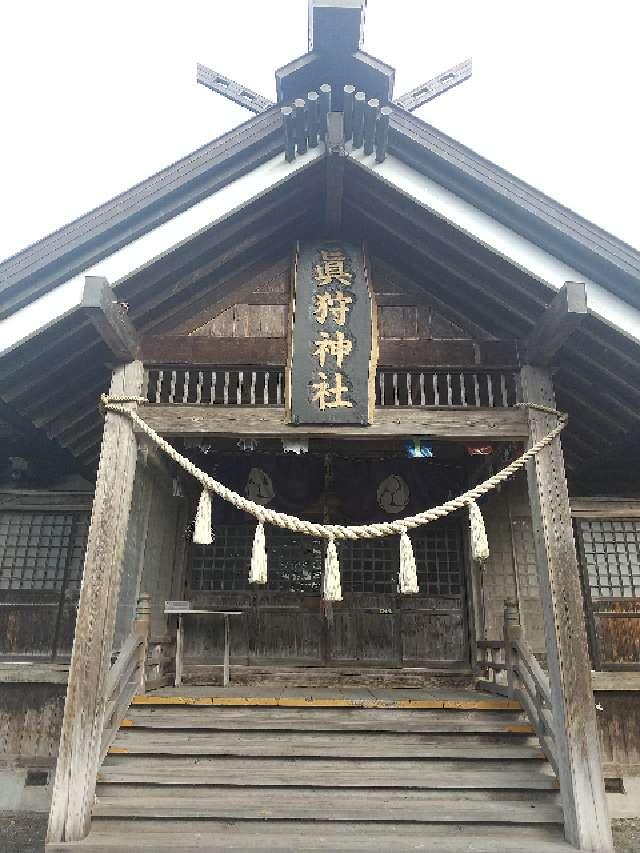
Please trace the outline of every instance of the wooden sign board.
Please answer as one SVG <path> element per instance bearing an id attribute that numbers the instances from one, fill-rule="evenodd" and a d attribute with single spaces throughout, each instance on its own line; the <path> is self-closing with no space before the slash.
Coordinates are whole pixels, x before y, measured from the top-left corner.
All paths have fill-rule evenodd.
<path id="1" fill-rule="evenodd" d="M 288 407 L 290 422 L 294 425 L 314 424 L 339 425 L 369 425 L 372 420 L 375 402 L 375 378 L 377 358 L 376 312 L 372 290 L 369 281 L 364 247 L 338 240 L 309 242 L 299 245 L 293 276 L 292 323 L 287 371 Z"/>

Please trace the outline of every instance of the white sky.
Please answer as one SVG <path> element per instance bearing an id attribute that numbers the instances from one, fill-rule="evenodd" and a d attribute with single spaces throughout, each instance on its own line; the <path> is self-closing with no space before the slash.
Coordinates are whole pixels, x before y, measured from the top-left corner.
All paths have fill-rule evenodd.
<path id="1" fill-rule="evenodd" d="M 0 137 L 0 259 L 8 256 L 248 118 L 250 113 L 195 84 L 195 65 L 198 60 L 275 99 L 274 69 L 307 50 L 307 0 L 127 0 L 81 0 L 5 0 L 0 7 L 0 87 L 3 127 Z M 364 49 L 396 67 L 396 96 L 472 55 L 474 78 L 418 112 L 437 127 L 640 249 L 638 142 L 637 34 L 640 21 L 640 5 L 628 0 L 542 0 L 523 2 L 499 0 L 368 0 Z"/>

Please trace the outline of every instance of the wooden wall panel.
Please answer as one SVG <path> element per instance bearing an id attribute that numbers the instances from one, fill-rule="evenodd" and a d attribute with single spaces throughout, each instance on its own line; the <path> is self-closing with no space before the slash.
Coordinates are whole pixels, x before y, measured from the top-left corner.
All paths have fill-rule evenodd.
<path id="1" fill-rule="evenodd" d="M 618 770 L 629 770 L 635 775 L 640 774 L 640 694 L 636 691 L 627 691 L 605 692 L 597 691 L 596 697 L 599 708 L 596 714 L 603 766 L 606 775 L 617 775 Z"/>
<path id="2" fill-rule="evenodd" d="M 15 684 L 3 683 L 0 690 L 0 763 L 23 763 L 52 764 L 57 753 L 64 708 L 66 685 L 52 684 L 24 683 Z"/>

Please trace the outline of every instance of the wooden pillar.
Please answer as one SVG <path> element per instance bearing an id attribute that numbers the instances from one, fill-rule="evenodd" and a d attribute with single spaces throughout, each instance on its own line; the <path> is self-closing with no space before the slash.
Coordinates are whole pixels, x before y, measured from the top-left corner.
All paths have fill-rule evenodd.
<path id="1" fill-rule="evenodd" d="M 104 691 L 106 676 L 110 666 L 121 570 L 126 538 L 136 464 L 137 446 L 132 423 L 129 419 L 114 413 L 106 413 L 92 515 L 88 537 L 57 766 L 49 821 L 48 840 L 52 842 L 81 840 L 89 830 L 100 752 L 105 706 Z M 142 389 L 144 372 L 142 362 L 135 361 L 114 370 L 110 393 L 114 396 L 140 396 Z"/>
<path id="2" fill-rule="evenodd" d="M 562 449 L 559 437 L 529 464 L 527 472 L 536 556 L 544 613 L 545 633 L 561 791 L 567 840 L 579 849 L 587 851 L 609 851 L 613 849 L 600 759 L 581 589 L 572 528 Z M 551 376 L 546 369 L 525 365 L 521 371 L 523 401 L 556 408 Z M 545 435 L 557 422 L 556 417 L 529 409 L 528 419 L 531 444 Z"/>

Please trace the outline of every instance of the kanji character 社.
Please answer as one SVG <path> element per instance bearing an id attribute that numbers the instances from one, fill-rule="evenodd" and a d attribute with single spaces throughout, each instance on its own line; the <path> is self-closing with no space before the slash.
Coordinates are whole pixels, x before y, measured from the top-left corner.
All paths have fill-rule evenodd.
<path id="1" fill-rule="evenodd" d="M 353 301 L 352 297 L 344 294 L 342 291 L 338 291 L 333 295 L 327 292 L 316 293 L 314 301 L 314 312 L 316 319 L 319 324 L 324 324 L 330 313 L 338 326 L 345 326 L 347 314 L 350 310 L 349 306 Z"/>
<path id="2" fill-rule="evenodd" d="M 313 274 L 316 281 L 319 285 L 329 285 L 335 279 L 345 286 L 351 286 L 352 273 L 346 270 L 344 266 L 346 258 L 342 250 L 338 249 L 320 251 L 323 263 L 315 265 Z"/>
<path id="3" fill-rule="evenodd" d="M 326 355 L 328 354 L 336 358 L 337 367 L 341 367 L 344 359 L 351 353 L 353 345 L 351 340 L 345 337 L 343 331 L 337 331 L 335 339 L 331 337 L 329 333 L 325 332 L 320 332 L 320 340 L 315 340 L 314 343 L 316 347 L 312 355 L 319 357 L 320 366 L 324 368 Z"/>
<path id="4" fill-rule="evenodd" d="M 319 381 L 311 386 L 315 393 L 310 402 L 318 402 L 321 412 L 326 409 L 347 407 L 350 408 L 354 405 L 352 402 L 343 398 L 343 394 L 347 393 L 349 389 L 342 383 L 342 377 L 341 373 L 335 373 L 335 385 L 332 389 L 327 379 L 327 374 L 321 371 L 318 373 Z M 333 397 L 333 401 L 328 401 L 326 397 Z"/>

